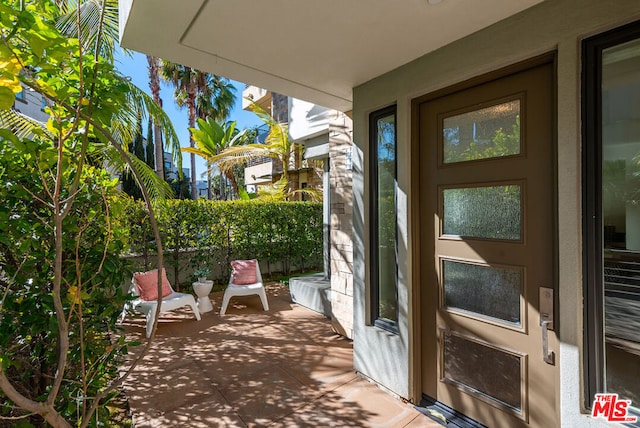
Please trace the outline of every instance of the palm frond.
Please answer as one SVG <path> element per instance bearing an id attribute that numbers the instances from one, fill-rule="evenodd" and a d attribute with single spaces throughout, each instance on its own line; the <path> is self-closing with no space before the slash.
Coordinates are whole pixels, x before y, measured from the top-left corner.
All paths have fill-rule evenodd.
<path id="1" fill-rule="evenodd" d="M 239 146 L 233 146 L 229 147 L 217 155 L 211 157 L 210 160 L 218 164 L 219 168 L 223 171 L 228 170 L 239 164 L 243 164 L 254 159 L 267 157 L 273 159 L 278 159 L 278 156 L 268 146 L 259 144 L 249 144 L 251 145 Z"/>
<path id="2" fill-rule="evenodd" d="M 316 189 L 310 188 L 305 188 L 303 189 L 299 189 L 291 191 L 286 197 L 290 197 L 296 195 L 301 195 L 305 196 L 308 200 L 316 202 L 322 202 L 323 198 L 322 192 Z"/>
<path id="3" fill-rule="evenodd" d="M 277 123 L 272 116 L 267 113 L 260 105 L 253 100 L 249 98 L 245 98 L 249 103 L 248 109 L 258 116 L 264 123 L 270 126 L 273 123 Z"/>
<path id="4" fill-rule="evenodd" d="M 154 200 L 169 198 L 173 197 L 173 193 L 169 184 L 164 180 L 157 176 L 154 170 L 147 165 L 144 160 L 141 160 L 132 153 L 127 152 L 133 166 L 139 174 L 148 192 L 151 199 Z M 115 148 L 109 146 L 103 151 L 108 170 L 124 173 L 131 171 L 129 166 Z"/>
<path id="5" fill-rule="evenodd" d="M 200 156 L 205 159 L 209 159 L 210 155 L 209 156 L 209 151 L 207 148 L 203 149 L 202 147 L 185 147 L 181 148 L 182 153 L 183 152 L 193 154 Z"/>
<path id="6" fill-rule="evenodd" d="M 154 101 L 152 97 L 133 84 L 129 79 L 121 76 L 123 83 L 128 86 L 126 107 L 135 108 L 136 114 L 129 117 L 131 121 L 128 129 L 136 129 L 137 118 L 139 114 L 143 117 L 150 117 L 156 125 L 160 127 L 162 133 L 165 137 L 165 146 L 172 154 L 175 165 L 182 165 L 182 157 L 179 139 L 171 121 L 164 110 Z"/>
<path id="7" fill-rule="evenodd" d="M 288 125 L 286 124 L 279 123 L 260 106 L 256 102 L 251 100 L 249 109 L 257 115 L 265 124 L 269 126 L 269 131 L 265 139 L 265 143 L 279 148 L 283 158 L 288 157 L 292 149 L 292 143 L 289 138 L 288 129 Z"/>
<path id="8" fill-rule="evenodd" d="M 279 180 L 272 184 L 267 186 L 263 186 L 259 188 L 258 193 L 258 197 L 260 200 L 275 201 L 281 201 L 285 200 L 286 196 L 286 189 L 288 185 L 288 179 L 284 176 L 279 179 Z"/>
<path id="9" fill-rule="evenodd" d="M 183 149 L 182 151 L 196 154 L 208 160 L 220 152 L 220 143 L 223 139 L 225 135 L 224 131 L 219 124 L 212 120 L 206 121 L 202 119 L 197 119 L 198 128 L 189 128 L 190 131 L 195 144 L 197 148 L 197 151 Z"/>
<path id="10" fill-rule="evenodd" d="M 84 42 L 93 52 L 98 51 L 98 53 L 112 62 L 119 35 L 118 23 L 118 0 L 84 0 L 86 1 L 61 2 L 61 14 L 56 24 L 61 33 L 68 37 L 81 38 Z M 78 27 L 78 13 L 80 21 L 80 27 Z"/>
<path id="11" fill-rule="evenodd" d="M 0 128 L 9 130 L 19 138 L 21 139 L 31 137 L 34 135 L 44 133 L 49 139 L 53 139 L 53 137 L 47 129 L 46 124 L 38 121 L 15 110 L 11 109 L 9 110 L 0 110 Z"/>
<path id="12" fill-rule="evenodd" d="M 189 128 L 191 134 L 197 148 L 183 148 L 182 151 L 195 154 L 200 156 L 211 162 L 216 162 L 225 161 L 224 157 L 218 156 L 226 152 L 231 147 L 236 147 L 235 151 L 244 143 L 245 130 L 238 132 L 235 130 L 236 121 L 228 122 L 222 125 L 214 120 L 212 117 L 207 120 L 199 119 L 197 121 L 198 128 Z M 265 148 L 261 144 L 260 149 Z M 231 158 L 226 160 L 232 162 Z M 239 163 L 243 161 L 238 160 Z"/>

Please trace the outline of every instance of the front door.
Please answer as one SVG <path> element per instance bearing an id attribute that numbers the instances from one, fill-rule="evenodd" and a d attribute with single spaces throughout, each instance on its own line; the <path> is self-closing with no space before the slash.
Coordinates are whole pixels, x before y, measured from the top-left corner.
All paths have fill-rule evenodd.
<path id="1" fill-rule="evenodd" d="M 497 73 L 490 77 L 424 97 L 416 101 L 418 127 L 420 252 L 422 368 L 422 390 L 425 395 L 489 427 L 554 427 L 558 420 L 558 367 L 555 311 L 555 235 L 554 88 L 554 68 L 551 58 Z"/>

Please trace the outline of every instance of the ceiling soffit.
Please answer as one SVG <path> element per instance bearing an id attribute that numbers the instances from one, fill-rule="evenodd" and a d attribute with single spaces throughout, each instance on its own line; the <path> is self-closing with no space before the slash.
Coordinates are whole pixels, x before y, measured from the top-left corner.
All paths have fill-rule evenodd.
<path id="1" fill-rule="evenodd" d="M 273 0 L 256 2 L 251 0 L 120 0 L 120 9 L 126 23 L 121 29 L 123 46 L 288 95 L 344 111 L 351 110 L 352 88 L 538 3 L 543 0 L 446 0 L 432 6 L 425 0 L 390 1 L 386 0 L 327 0 L 321 1 L 299 0 Z"/>

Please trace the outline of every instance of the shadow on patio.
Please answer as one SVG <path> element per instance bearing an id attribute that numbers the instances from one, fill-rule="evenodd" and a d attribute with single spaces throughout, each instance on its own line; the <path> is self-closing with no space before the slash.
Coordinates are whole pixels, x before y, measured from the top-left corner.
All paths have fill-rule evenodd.
<path id="1" fill-rule="evenodd" d="M 240 427 L 254 426 L 435 427 L 440 426 L 417 411 L 357 376 L 353 369 L 351 342 L 331 332 L 330 321 L 323 316 L 292 303 L 286 285 L 271 283 L 266 286 L 271 310 L 263 313 L 259 297 L 233 298 L 225 315 L 219 316 L 222 292 L 210 294 L 215 311 L 204 313 L 201 321 L 196 321 L 190 311 L 167 313 L 161 316 L 155 341 L 149 354 L 124 385 L 136 427 L 166 427 L 170 426 L 211 427 L 217 426 Z M 144 337 L 144 318 L 127 316 L 124 324 L 126 335 L 141 341 Z"/>

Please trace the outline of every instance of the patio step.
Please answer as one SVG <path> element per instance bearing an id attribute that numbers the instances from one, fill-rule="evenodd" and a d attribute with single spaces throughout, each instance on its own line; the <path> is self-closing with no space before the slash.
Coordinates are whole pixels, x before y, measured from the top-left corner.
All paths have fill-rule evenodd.
<path id="1" fill-rule="evenodd" d="M 329 279 L 325 279 L 322 273 L 315 274 L 301 277 L 291 277 L 289 283 L 290 294 L 293 302 L 324 315 L 328 318 L 331 318 L 331 284 Z"/>

